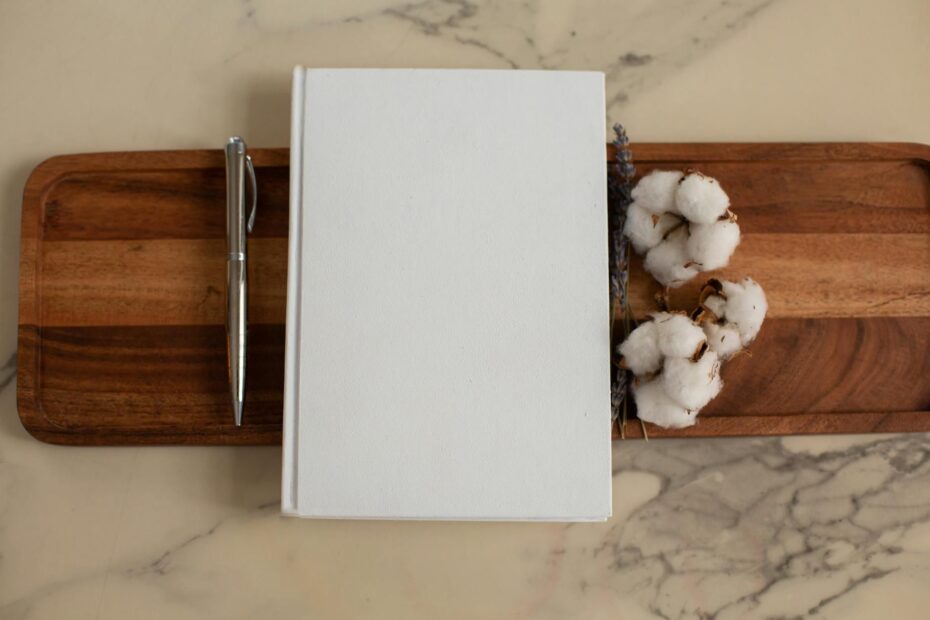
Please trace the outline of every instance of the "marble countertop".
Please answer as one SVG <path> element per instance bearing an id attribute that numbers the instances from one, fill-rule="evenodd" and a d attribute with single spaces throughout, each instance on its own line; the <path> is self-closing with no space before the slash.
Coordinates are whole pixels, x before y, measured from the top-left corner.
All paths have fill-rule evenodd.
<path id="1" fill-rule="evenodd" d="M 471 0 L 279 2 L 262 0 L 107 4 L 86 0 L 55 4 L 11 0 L 0 4 L 0 377 L 0 618 L 626 618 L 926 618 L 930 611 L 930 442 L 925 435 L 615 442 L 614 518 L 594 525 L 299 521 L 279 518 L 279 448 L 66 448 L 40 444 L 23 431 L 15 411 L 15 357 L 20 195 L 27 173 L 52 154 L 104 150 L 216 147 L 231 133 L 241 133 L 255 146 L 287 146 L 291 66 L 398 66 L 599 69 L 607 73 L 610 120 L 625 123 L 635 141 L 902 140 L 930 143 L 930 4 L 922 0 L 824 0 L 641 0 L 623 3 L 553 0 L 478 3 Z"/>

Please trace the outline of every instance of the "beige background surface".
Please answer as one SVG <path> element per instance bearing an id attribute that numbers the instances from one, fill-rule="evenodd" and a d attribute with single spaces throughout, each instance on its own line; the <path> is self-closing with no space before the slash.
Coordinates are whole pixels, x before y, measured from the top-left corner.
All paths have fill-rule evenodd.
<path id="1" fill-rule="evenodd" d="M 624 122 L 635 140 L 901 140 L 930 142 L 930 6 L 927 1 L 803 0 L 546 1 L 474 3 L 464 0 L 315 2 L 44 2 L 9 0 L 0 4 L 0 417 L 0 618 L 253 618 L 748 618 L 752 617 L 925 618 L 930 607 L 930 444 L 924 435 L 908 436 L 630 442 L 615 444 L 614 516 L 603 525 L 302 522 L 278 518 L 280 449 L 273 448 L 70 449 L 39 444 L 24 432 L 15 414 L 16 291 L 20 193 L 29 170 L 47 156 L 66 152 L 218 146 L 230 133 L 241 133 L 255 146 L 286 146 L 290 66 L 398 66 L 599 69 L 608 73 L 609 120 Z"/>

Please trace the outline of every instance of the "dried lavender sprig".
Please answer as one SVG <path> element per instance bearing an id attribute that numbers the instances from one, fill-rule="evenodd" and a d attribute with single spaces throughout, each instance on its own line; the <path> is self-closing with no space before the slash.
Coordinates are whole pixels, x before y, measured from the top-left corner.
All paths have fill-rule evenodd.
<path id="1" fill-rule="evenodd" d="M 632 314 L 629 304 L 627 291 L 629 278 L 629 242 L 623 234 L 627 206 L 632 202 L 632 181 L 635 174 L 632 153 L 628 147 L 629 139 L 622 125 L 616 123 L 613 127 L 615 136 L 613 143 L 616 150 L 614 160 L 609 164 L 608 175 L 608 190 L 610 237 L 610 283 L 611 315 L 611 340 L 613 344 L 614 320 L 617 309 L 622 307 L 624 314 L 624 337 L 629 334 L 632 327 Z M 611 393 L 612 423 L 621 418 L 621 436 L 624 436 L 629 389 L 629 379 L 628 372 L 617 364 L 613 364 Z"/>
<path id="2" fill-rule="evenodd" d="M 622 233 L 628 205 L 632 202 L 632 179 L 635 174 L 632 153 L 628 147 L 629 139 L 623 126 L 618 123 L 613 126 L 615 137 L 613 144 L 616 150 L 614 159 L 609 166 L 608 187 L 609 192 L 611 241 L 611 301 L 626 302 L 623 290 L 628 281 L 629 253 L 629 243 Z"/>

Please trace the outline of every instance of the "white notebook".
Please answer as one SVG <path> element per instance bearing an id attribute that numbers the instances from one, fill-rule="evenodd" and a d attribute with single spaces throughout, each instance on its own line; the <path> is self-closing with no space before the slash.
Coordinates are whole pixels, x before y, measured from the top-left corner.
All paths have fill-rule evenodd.
<path id="1" fill-rule="evenodd" d="M 288 515 L 329 518 L 582 521 L 607 519 L 611 510 L 609 302 L 603 73 L 589 72 L 450 70 L 338 70 L 297 68 L 293 80 L 290 217 L 282 509 Z"/>

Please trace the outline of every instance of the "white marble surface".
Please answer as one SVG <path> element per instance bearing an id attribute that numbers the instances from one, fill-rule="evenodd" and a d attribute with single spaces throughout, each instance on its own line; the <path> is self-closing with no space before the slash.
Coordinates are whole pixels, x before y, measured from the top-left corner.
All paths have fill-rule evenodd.
<path id="1" fill-rule="evenodd" d="M 600 525 L 304 522 L 278 518 L 280 450 L 273 448 L 64 448 L 40 444 L 26 435 L 15 414 L 15 325 L 20 193 L 29 169 L 51 154 L 97 150 L 211 147 L 238 131 L 258 147 L 287 145 L 289 72 L 292 65 L 581 68 L 607 71 L 610 120 L 623 120 L 636 140 L 930 140 L 930 4 L 922 0 L 875 2 L 864 0 L 534 1 L 473 3 L 467 0 L 395 2 L 389 0 L 113 3 L 9 0 L 0 4 L 0 408 L 0 618 L 742 618 L 927 618 L 930 610 L 930 444 L 925 435 L 631 442 L 615 443 L 615 517 Z"/>

